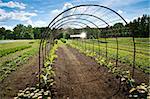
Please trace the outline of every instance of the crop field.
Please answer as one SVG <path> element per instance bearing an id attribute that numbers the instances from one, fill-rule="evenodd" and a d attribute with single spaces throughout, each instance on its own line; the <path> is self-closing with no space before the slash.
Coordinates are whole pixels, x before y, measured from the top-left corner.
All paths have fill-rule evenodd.
<path id="1" fill-rule="evenodd" d="M 147 38 L 136 38 L 136 56 L 136 61 L 135 63 L 137 68 L 139 68 L 146 73 L 150 73 L 149 66 L 150 63 L 149 58 L 150 53 L 149 48 L 149 39 Z M 130 65 L 132 65 L 133 59 L 133 43 L 132 38 L 118 38 L 118 49 L 119 47 L 118 54 L 118 58 L 120 62 Z M 91 51 L 93 51 L 93 49 L 96 53 L 101 55 L 104 56 L 106 55 L 106 43 L 100 43 L 100 41 L 103 42 L 101 41 L 105 42 L 105 39 L 100 38 L 99 41 L 95 39 L 91 40 L 72 40 L 71 42 L 77 46 L 82 47 L 80 48 L 85 49 Z M 116 55 L 117 51 L 116 48 L 117 50 L 116 38 L 108 38 L 107 41 L 107 55 L 109 59 L 116 59 Z M 94 48 L 93 46 L 94 43 Z"/>
<path id="2" fill-rule="evenodd" d="M 17 68 L 18 67 L 27 62 L 29 58 L 36 54 L 38 50 L 38 40 L 16 40 L 16 41 L 14 40 L 13 42 L 9 42 L 1 43 L 0 46 L 0 81 L 1 81 L 8 76 L 11 72 L 16 70 Z"/>
<path id="3" fill-rule="evenodd" d="M 85 97 L 86 99 L 89 92 L 95 92 L 88 97 L 90 97 L 96 93 L 101 96 L 104 92 L 103 97 L 107 97 L 112 95 L 110 91 L 112 92 L 118 88 L 119 81 L 113 77 L 116 76 L 115 68 L 101 59 L 97 61 L 89 57 L 94 57 L 97 55 L 104 57 L 106 56 L 106 43 L 107 45 L 107 55 L 109 60 L 115 61 L 116 57 L 116 38 L 107 38 L 107 40 L 102 38 L 98 40 L 96 39 L 81 39 L 69 40 L 63 39 L 54 41 L 54 46 L 52 46 L 44 63 L 44 67 L 42 67 L 42 73 L 40 74 L 41 84 L 45 86 L 51 86 L 50 88 L 57 87 L 53 89 L 54 92 L 63 93 L 64 97 L 68 96 L 73 97 L 76 93 L 80 99 L 83 97 L 81 92 L 85 92 L 86 96 Z M 19 40 L 21 41 L 6 42 L 0 44 L 0 81 L 4 82 L 0 88 L 1 89 L 0 96 L 6 94 L 7 99 L 8 98 L 16 96 L 19 97 L 25 97 L 29 94 L 32 94 L 34 89 L 34 94 L 38 94 L 44 89 L 48 94 L 50 93 L 49 89 L 44 88 L 40 89 L 37 86 L 38 67 L 39 65 L 37 61 L 38 57 L 37 55 L 39 44 L 39 40 Z M 149 64 L 148 57 L 149 54 L 148 47 L 149 40 L 146 38 L 136 38 L 136 68 L 140 69 L 144 74 L 142 76 L 137 73 L 134 75 L 139 76 L 138 81 L 139 84 L 144 81 L 147 85 L 148 77 L 144 75 L 149 73 L 149 69 L 148 64 Z M 132 66 L 133 56 L 133 49 L 132 38 L 118 38 L 119 45 L 118 55 L 120 64 L 124 66 Z M 125 73 L 129 71 L 120 71 L 124 73 L 117 75 L 123 78 L 127 79 L 127 82 L 131 82 L 131 84 L 127 84 L 132 87 L 132 79 L 129 74 Z M 122 96 L 116 95 L 115 98 L 120 99 L 120 97 L 125 97 L 120 91 L 120 94 Z M 54 97 L 55 98 L 61 99 L 61 95 L 60 97 L 59 94 L 55 94 Z M 101 86 L 105 83 L 108 85 L 104 85 L 104 90 L 101 90 Z M 75 89 L 68 93 L 69 88 Z M 88 83 L 92 85 L 90 88 L 87 84 Z M 90 52 L 89 54 L 83 54 L 82 51 L 85 53 Z M 17 82 L 23 82 L 23 86 L 22 84 Z M 41 90 L 41 91 L 37 92 L 35 90 Z M 77 94 L 75 90 L 78 90 L 79 90 Z M 85 86 L 81 86 L 82 83 Z M 25 90 L 19 90 L 23 88 Z M 96 99 L 99 96 L 95 96 Z M 86 90 L 88 88 L 88 92 Z M 28 94 L 25 92 L 29 92 Z M 128 69 L 127 67 L 124 68 Z M 146 77 L 143 79 L 141 78 Z M 31 86 L 33 85 L 36 87 Z M 111 87 L 108 86 L 113 86 Z M 34 97 L 36 96 L 31 96 Z"/>

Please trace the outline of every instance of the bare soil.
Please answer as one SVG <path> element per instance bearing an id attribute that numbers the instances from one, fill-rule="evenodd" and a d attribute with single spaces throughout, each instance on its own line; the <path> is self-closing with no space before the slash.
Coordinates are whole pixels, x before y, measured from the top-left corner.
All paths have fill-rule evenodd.
<path id="1" fill-rule="evenodd" d="M 14 96 L 16 96 L 19 90 L 24 89 L 29 86 L 30 87 L 36 85 L 36 84 L 38 81 L 37 77 L 36 76 L 38 72 L 38 64 L 37 59 L 38 61 L 38 56 L 36 55 L 34 56 L 28 60 L 28 63 L 18 67 L 18 69 L 10 74 L 8 77 L 1 82 L 0 83 L 0 99 L 13 99 Z"/>
<path id="2" fill-rule="evenodd" d="M 54 69 L 56 73 L 56 75 L 54 79 L 56 80 L 56 84 L 54 85 L 52 90 L 54 94 L 54 99 L 126 99 L 126 96 L 123 91 L 121 91 L 117 92 L 119 88 L 119 79 L 117 79 L 110 73 L 109 73 L 107 68 L 102 66 L 101 65 L 99 69 L 99 64 L 96 63 L 95 60 L 82 54 L 77 50 L 67 46 L 63 45 L 57 50 L 57 53 L 58 57 L 56 60 L 54 64 Z M 29 59 L 28 63 L 21 66 L 15 71 L 10 74 L 3 82 L 0 82 L 0 99 L 13 99 L 13 97 L 17 95 L 18 91 L 27 87 L 34 86 L 38 81 L 37 77 L 36 76 L 38 72 L 38 56 L 36 55 Z M 138 72 L 138 70 L 135 70 L 135 76 L 137 81 L 141 83 L 142 81 L 146 82 L 150 81 L 148 79 L 148 75 L 142 74 L 141 76 L 141 72 Z M 115 96 L 113 95 L 116 94 Z"/>
<path id="3" fill-rule="evenodd" d="M 83 54 L 80 53 L 75 49 L 62 45 L 58 50 L 57 52 L 58 56 L 58 58 L 55 63 L 54 66 L 56 74 L 55 78 L 56 82 L 56 85 L 52 87 L 54 87 L 55 95 L 54 94 L 54 99 L 126 99 L 125 95 L 120 92 L 117 95 L 113 96 L 117 91 L 118 89 L 118 80 L 114 77 L 113 77 L 111 73 L 108 72 L 107 68 L 103 67 L 97 68 L 100 66 L 94 60 L 89 57 L 87 57 Z"/>

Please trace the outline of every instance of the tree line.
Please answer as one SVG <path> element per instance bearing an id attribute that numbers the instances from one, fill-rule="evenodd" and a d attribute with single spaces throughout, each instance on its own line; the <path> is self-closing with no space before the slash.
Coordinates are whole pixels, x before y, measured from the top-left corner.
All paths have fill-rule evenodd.
<path id="1" fill-rule="evenodd" d="M 41 28 L 37 27 L 32 27 L 31 25 L 25 26 L 21 24 L 16 25 L 13 29 L 14 30 L 8 30 L 4 28 L 5 27 L 0 28 L 0 38 L 1 40 L 8 39 L 40 39 L 41 34 L 45 29 L 45 27 L 39 27 Z"/>
<path id="2" fill-rule="evenodd" d="M 66 30 L 64 30 L 67 35 L 72 34 L 78 34 L 82 32 L 86 32 L 87 34 L 87 38 L 91 38 L 104 37 L 133 37 L 131 36 L 138 37 L 149 37 L 149 30 L 150 16 L 148 15 L 144 15 L 141 17 L 139 17 L 130 22 L 125 25 L 122 23 L 117 23 L 112 26 L 104 28 L 98 28 L 100 29 L 87 27 L 83 28 L 75 29 L 68 28 L 66 33 Z M 64 37 L 63 36 L 63 32 L 60 32 L 60 30 L 59 31 L 57 31 L 61 33 L 58 38 Z M 61 29 L 61 31 L 62 30 L 64 29 Z"/>
<path id="3" fill-rule="evenodd" d="M 87 32 L 88 38 L 91 38 L 91 34 L 92 35 L 96 37 L 98 33 L 99 33 L 99 35 L 103 37 L 105 36 L 110 37 L 114 36 L 125 37 L 129 37 L 134 35 L 136 37 L 149 37 L 149 31 L 150 15 L 144 15 L 141 17 L 137 17 L 139 18 L 132 20 L 134 21 L 127 23 L 129 24 L 124 25 L 121 23 L 117 23 L 110 27 L 103 28 L 99 29 L 95 28 L 92 28 L 92 29 L 88 27 L 80 29 L 68 29 L 69 33 L 73 33 L 73 34 L 82 32 L 83 31 Z M 4 27 L 0 28 L 0 39 L 40 39 L 41 34 L 45 29 L 45 27 L 40 27 L 42 28 L 36 27 L 32 27 L 31 25 L 25 26 L 21 24 L 19 24 L 15 26 L 12 31 L 10 30 L 5 29 Z M 57 36 L 59 36 L 60 39 L 62 35 L 63 34 Z M 101 34 L 100 32 L 99 30 L 101 30 Z M 60 33 L 60 30 L 59 31 Z"/>
<path id="4" fill-rule="evenodd" d="M 149 37 L 149 31 L 150 19 L 150 15 L 144 15 L 141 17 L 137 17 L 139 18 L 135 19 L 127 24 L 125 25 L 124 25 L 121 23 L 117 23 L 107 29 L 108 31 L 109 32 L 105 34 L 110 35 L 115 35 L 119 37 L 132 37 L 130 36 L 139 37 Z M 106 30 L 105 28 L 104 30 Z"/>
<path id="5" fill-rule="evenodd" d="M 137 37 L 149 37 L 149 33 L 150 23 L 150 15 L 143 15 L 142 17 L 138 17 L 138 18 L 133 20 L 133 22 L 129 22 L 131 23 L 127 24 L 127 28 L 128 26 L 129 28 L 130 29 L 133 34 L 134 32 L 134 36 Z"/>
<path id="6" fill-rule="evenodd" d="M 115 31 L 114 32 L 116 31 L 116 35 L 122 37 L 132 37 L 130 36 L 139 37 L 149 37 L 149 30 L 150 16 L 148 15 L 144 15 L 141 17 L 137 17 L 139 18 L 132 20 L 134 21 L 127 23 L 129 24 L 123 25 L 122 23 L 118 23 L 114 24 L 115 25 L 109 28 Z"/>

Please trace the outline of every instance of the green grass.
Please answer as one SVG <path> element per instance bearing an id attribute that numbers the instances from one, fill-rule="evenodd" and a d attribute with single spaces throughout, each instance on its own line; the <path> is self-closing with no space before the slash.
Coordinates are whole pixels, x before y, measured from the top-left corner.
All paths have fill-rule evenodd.
<path id="1" fill-rule="evenodd" d="M 4 43 L 0 44 L 0 49 L 6 49 L 13 48 L 17 47 L 31 44 L 31 42 L 36 42 L 36 40 L 16 40 L 16 42 Z"/>
<path id="2" fill-rule="evenodd" d="M 25 45 L 23 46 L 19 46 L 14 48 L 2 49 L 0 51 L 0 57 L 6 56 L 7 55 L 11 53 L 12 53 L 26 49 L 31 47 L 31 45 Z"/>
<path id="3" fill-rule="evenodd" d="M 149 68 L 150 70 L 149 63 L 150 65 L 149 56 L 150 52 L 149 51 L 149 39 L 147 38 L 138 38 L 134 39 L 136 40 L 136 63 L 135 63 L 137 68 L 139 68 L 146 73 L 150 73 L 150 72 Z M 133 61 L 133 45 L 132 38 L 118 38 L 119 44 L 119 56 L 118 54 L 119 61 L 128 65 L 131 66 Z M 85 49 L 85 45 L 87 50 L 92 51 L 93 51 L 93 42 L 94 44 L 94 51 L 97 53 L 101 52 L 100 53 L 100 55 L 104 56 L 106 55 L 106 43 L 98 43 L 98 41 L 96 40 L 86 40 L 86 44 L 85 43 L 85 39 L 84 42 L 80 41 L 72 40 L 71 43 L 82 48 L 83 49 Z M 108 50 L 107 48 L 108 53 L 107 54 L 108 54 L 108 58 L 113 59 L 115 60 L 116 58 L 116 51 L 117 53 L 116 48 L 117 48 L 116 45 L 116 38 L 108 38 L 107 41 Z M 98 40 L 105 42 L 104 41 L 106 40 L 101 38 L 101 39 Z"/>
<path id="4" fill-rule="evenodd" d="M 0 60 L 2 59 L 6 59 L 1 61 L 3 62 L 0 62 L 0 81 L 7 77 L 9 73 L 10 74 L 13 71 L 17 69 L 17 67 L 22 65 L 26 63 L 27 63 L 28 59 L 33 56 L 38 52 L 39 42 L 38 40 L 26 40 L 22 41 L 10 43 L 5 44 L 0 44 L 0 48 L 3 45 L 4 45 L 2 50 L 4 50 L 5 48 L 6 53 L 9 53 L 6 51 L 10 51 L 12 52 L 8 54 L 5 54 L 7 55 L 1 57 Z M 19 49 L 21 50 L 13 51 L 15 49 L 20 48 L 21 48 L 23 49 Z M 29 46 L 28 48 L 24 48 L 21 47 L 24 46 Z M 11 49 L 13 50 L 11 51 L 10 49 Z"/>

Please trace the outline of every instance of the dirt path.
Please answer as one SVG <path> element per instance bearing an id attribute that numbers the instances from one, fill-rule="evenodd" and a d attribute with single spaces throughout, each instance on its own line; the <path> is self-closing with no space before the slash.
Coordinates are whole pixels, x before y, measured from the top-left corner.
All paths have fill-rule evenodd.
<path id="1" fill-rule="evenodd" d="M 115 95 L 117 96 L 111 97 L 117 90 L 117 83 L 118 83 L 111 74 L 106 71 L 108 71 L 106 68 L 102 67 L 101 66 L 99 70 L 98 67 L 98 65 L 94 60 L 89 57 L 84 56 L 86 55 L 81 54 L 76 50 L 72 48 L 62 45 L 57 51 L 58 57 L 54 65 L 56 74 L 55 81 L 56 79 L 56 86 L 54 86 L 55 91 L 55 99 L 124 99 L 124 95 L 120 94 Z"/>
<path id="2" fill-rule="evenodd" d="M 38 56 L 33 56 L 33 57 L 29 59 L 28 63 L 21 66 L 19 66 L 19 68 L 15 71 L 10 74 L 5 80 L 4 78 L 4 81 L 0 83 L 0 99 L 13 99 L 13 97 L 17 94 L 19 90 L 24 89 L 28 86 L 32 86 L 36 84 L 37 82 L 36 73 L 37 75 L 38 68 L 38 64 L 37 59 L 38 61 Z"/>

